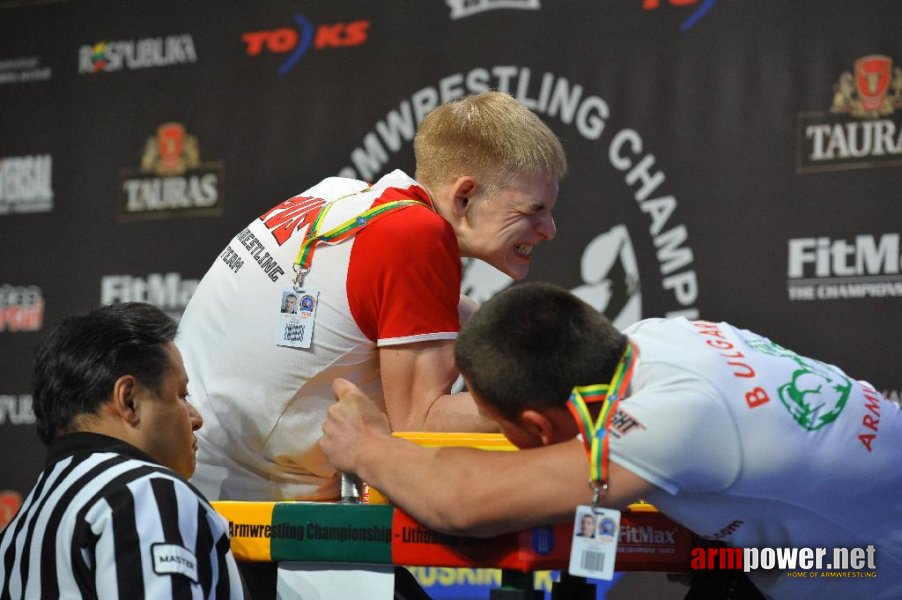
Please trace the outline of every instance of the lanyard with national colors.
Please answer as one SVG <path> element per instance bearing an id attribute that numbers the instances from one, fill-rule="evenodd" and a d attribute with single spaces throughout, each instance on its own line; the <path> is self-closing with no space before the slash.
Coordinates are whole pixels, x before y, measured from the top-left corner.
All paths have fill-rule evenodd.
<path id="1" fill-rule="evenodd" d="M 314 253 L 319 243 L 336 244 L 353 236 L 368 224 L 373 222 L 388 214 L 413 205 L 419 205 L 429 207 L 429 205 L 415 200 L 400 200 L 387 202 L 371 208 L 356 216 L 349 219 L 326 232 L 318 232 L 321 224 L 330 208 L 340 200 L 355 194 L 370 191 L 368 188 L 338 199 L 328 204 L 318 215 L 305 236 L 294 264 L 294 269 L 297 274 L 294 283 L 295 290 L 300 291 L 304 279 L 310 270 Z"/>
<path id="2" fill-rule="evenodd" d="M 635 347 L 628 341 L 610 383 L 573 387 L 568 403 L 568 407 L 580 430 L 589 457 L 590 467 L 589 484 L 594 493 L 593 504 L 598 507 L 600 493 L 606 491 L 608 486 L 609 440 L 608 430 L 619 403 L 627 391 L 632 376 L 638 353 Z M 598 419 L 593 423 L 587 404 L 603 402 Z"/>

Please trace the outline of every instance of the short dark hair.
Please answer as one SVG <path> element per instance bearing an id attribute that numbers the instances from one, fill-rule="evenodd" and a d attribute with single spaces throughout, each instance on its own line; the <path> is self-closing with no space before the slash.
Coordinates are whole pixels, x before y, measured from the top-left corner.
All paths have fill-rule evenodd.
<path id="1" fill-rule="evenodd" d="M 85 414 L 95 414 L 100 406 L 110 398 L 115 381 L 121 376 L 130 374 L 155 393 L 159 393 L 162 380 L 169 366 L 169 360 L 163 345 L 174 340 L 178 328 L 173 319 L 154 306 L 143 303 L 120 303 L 99 307 L 85 314 L 69 317 L 60 322 L 38 345 L 35 355 L 33 406 L 39 438 L 48 445 L 57 435 L 71 430 L 76 417 Z"/>
<path id="2" fill-rule="evenodd" d="M 486 302 L 464 325 L 455 346 L 455 359 L 458 368 L 468 381 L 472 389 L 509 419 L 515 418 L 523 409 L 563 407 L 573 387 L 609 383 L 625 348 L 627 338 L 616 329 L 604 315 L 562 288 L 547 283 L 526 283 L 511 287 Z"/>

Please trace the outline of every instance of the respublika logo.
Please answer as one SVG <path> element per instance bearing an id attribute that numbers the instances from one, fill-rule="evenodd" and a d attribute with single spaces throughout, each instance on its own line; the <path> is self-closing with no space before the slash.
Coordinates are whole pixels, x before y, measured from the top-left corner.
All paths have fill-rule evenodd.
<path id="1" fill-rule="evenodd" d="M 311 48 L 317 51 L 358 46 L 366 42 L 371 23 L 367 20 L 359 20 L 316 25 L 304 15 L 294 14 L 292 18 L 294 22 L 293 27 L 285 27 L 269 30 L 263 30 L 244 33 L 242 37 L 247 55 L 256 57 L 266 54 L 288 55 L 277 70 L 280 76 L 290 71 Z"/>
<path id="2" fill-rule="evenodd" d="M 683 21 L 680 27 L 680 31 L 686 31 L 692 27 L 708 14 L 708 13 L 719 0 L 666 0 L 667 4 L 672 6 L 681 7 L 693 5 L 698 5 L 696 9 L 687 19 Z M 658 9 L 662 4 L 661 0 L 642 0 L 642 10 L 647 11 Z"/>
<path id="3" fill-rule="evenodd" d="M 103 41 L 90 45 L 81 46 L 79 52 L 79 74 L 93 74 L 118 71 L 124 68 L 130 70 L 153 67 L 164 67 L 197 62 L 197 56 L 192 36 L 188 34 L 180 34 L 163 37 L 147 38 L 137 40 Z"/>
<path id="4" fill-rule="evenodd" d="M 428 112 L 440 104 L 466 95 L 495 89 L 508 93 L 537 114 L 560 120 L 565 126 L 572 126 L 581 137 L 600 144 L 598 155 L 620 173 L 633 201 L 648 219 L 647 231 L 655 250 L 660 288 L 670 299 L 671 308 L 665 312 L 667 316 L 697 317 L 698 286 L 693 251 L 688 242 L 688 229 L 679 219 L 677 197 L 667 190 L 665 172 L 657 166 L 657 159 L 638 131 L 627 127 L 611 132 L 605 130 L 611 109 L 602 97 L 585 92 L 585 87 L 548 71 L 536 78 L 529 67 L 505 66 L 477 67 L 465 72 L 453 73 L 439 80 L 436 86 L 424 87 L 405 98 L 364 134 L 361 145 L 350 152 L 350 164 L 339 172 L 340 176 L 372 181 L 388 163 L 391 155 L 413 140 L 417 126 Z M 631 234 L 625 225 L 612 226 L 606 221 L 604 227 L 586 245 L 581 258 L 581 282 L 572 290 L 581 298 L 610 317 L 617 327 L 623 327 L 641 319 L 641 293 L 638 267 Z M 512 279 L 477 259 L 464 264 L 462 291 L 480 303 L 510 285 Z"/>
<path id="5" fill-rule="evenodd" d="M 179 319 L 199 283 L 198 279 L 184 279 L 180 273 L 172 272 L 166 274 L 156 273 L 150 274 L 146 277 L 131 275 L 109 275 L 101 278 L 101 304 L 108 304 L 120 302 L 146 302 L 156 306 L 177 320 Z"/>
<path id="6" fill-rule="evenodd" d="M 42 328 L 44 315 L 44 300 L 41 288 L 35 285 L 21 286 L 2 284 L 0 288 L 0 332 L 29 332 L 38 331 Z"/>
<path id="7" fill-rule="evenodd" d="M 47 154 L 9 157 L 0 157 L 0 214 L 46 212 L 52 210 L 54 194 L 52 188 L 52 156 Z"/>
<path id="8" fill-rule="evenodd" d="M 493 10 L 506 9 L 537 10 L 541 9 L 540 0 L 446 0 L 447 3 L 451 10 L 450 17 L 453 20 L 468 17 L 480 13 Z"/>
<path id="9" fill-rule="evenodd" d="M 223 209 L 223 162 L 201 163 L 198 138 L 187 133 L 184 125 L 177 123 L 165 123 L 158 128 L 156 134 L 146 141 L 140 168 L 136 170 L 123 170 L 120 175 L 121 191 L 119 213 L 122 218 L 166 218 L 176 216 L 208 216 L 221 214 Z"/>
<path id="10" fill-rule="evenodd" d="M 880 235 L 863 234 L 851 239 L 834 239 L 827 237 L 796 238 L 788 240 L 788 273 L 787 288 L 789 300 L 796 301 L 835 300 L 892 297 L 902 297 L 902 260 L 900 250 L 900 233 L 887 233 Z"/>
<path id="11" fill-rule="evenodd" d="M 870 55 L 858 59 L 854 64 L 854 72 L 843 72 L 834 86 L 834 94 L 830 112 L 799 113 L 799 151 L 797 168 L 799 172 L 875 167 L 902 163 L 902 113 L 895 110 L 902 108 L 902 68 L 894 66 L 890 56 Z"/>

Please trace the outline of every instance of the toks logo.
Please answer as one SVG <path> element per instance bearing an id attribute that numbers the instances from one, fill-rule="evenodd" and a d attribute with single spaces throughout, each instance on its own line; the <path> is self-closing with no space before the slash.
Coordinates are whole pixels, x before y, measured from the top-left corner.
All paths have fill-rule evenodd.
<path id="1" fill-rule="evenodd" d="M 283 75 L 290 71 L 312 46 L 316 50 L 357 46 L 367 41 L 370 22 L 366 20 L 359 20 L 350 22 L 327 24 L 316 26 L 304 15 L 293 15 L 296 28 L 287 27 L 273 30 L 266 30 L 245 33 L 242 38 L 246 46 L 246 53 L 253 57 L 261 55 L 264 51 L 276 54 L 288 54 L 287 58 L 278 68 L 279 75 Z"/>
<path id="2" fill-rule="evenodd" d="M 681 24 L 680 30 L 685 31 L 689 29 L 693 26 L 705 16 L 717 2 L 719 0 L 667 0 L 668 4 L 679 7 L 700 4 L 695 12 Z M 643 0 L 642 9 L 646 11 L 654 10 L 659 8 L 661 4 L 661 0 Z"/>
<path id="3" fill-rule="evenodd" d="M 173 216 L 195 216 L 218 215 L 222 213 L 222 194 L 223 166 L 221 162 L 201 163 L 198 139 L 188 133 L 181 123 L 165 123 L 158 128 L 156 134 L 146 141 L 139 170 L 123 170 L 120 177 L 121 185 L 120 214 L 121 218 L 163 218 Z"/>
<path id="4" fill-rule="evenodd" d="M 799 150 L 797 170 L 802 172 L 883 166 L 902 163 L 902 112 L 897 113 L 896 109 L 902 108 L 902 68 L 894 67 L 890 57 L 870 54 L 855 61 L 854 72 L 843 72 L 835 86 L 830 113 L 800 113 L 799 118 Z"/>

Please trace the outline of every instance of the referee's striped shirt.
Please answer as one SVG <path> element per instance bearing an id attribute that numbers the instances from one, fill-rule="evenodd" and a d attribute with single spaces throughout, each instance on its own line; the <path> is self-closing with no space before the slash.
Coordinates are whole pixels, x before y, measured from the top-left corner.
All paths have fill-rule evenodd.
<path id="1" fill-rule="evenodd" d="M 117 439 L 90 433 L 71 433 L 58 438 L 49 446 L 46 466 L 17 515 L 0 534 L 0 600 L 24 598 L 119 598 L 129 600 L 145 598 L 244 598 L 244 587 L 229 545 L 227 523 L 189 483 L 136 448 Z"/>

